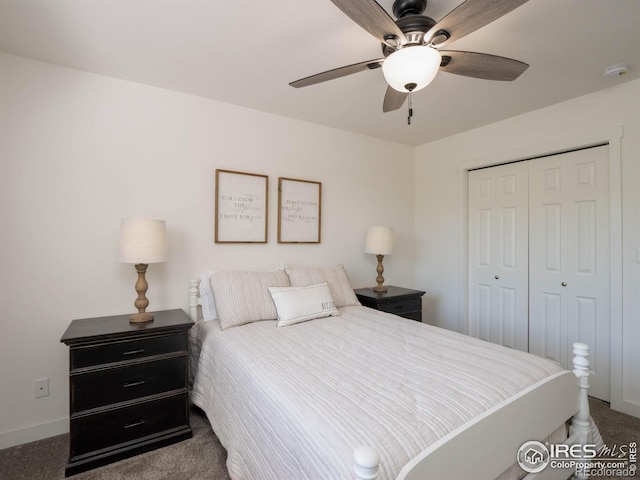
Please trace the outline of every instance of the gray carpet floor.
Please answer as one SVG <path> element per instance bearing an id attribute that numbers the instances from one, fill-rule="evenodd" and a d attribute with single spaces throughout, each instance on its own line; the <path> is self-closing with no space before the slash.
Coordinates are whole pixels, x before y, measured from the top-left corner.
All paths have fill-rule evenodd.
<path id="1" fill-rule="evenodd" d="M 102 467 L 70 477 L 76 480 L 230 480 L 225 466 L 226 454 L 212 430 L 204 414 L 200 410 L 193 408 L 191 414 L 191 425 L 193 429 L 193 438 Z M 68 453 L 68 434 L 58 436 L 6 449 L 0 451 L 0 480 L 59 480 L 64 478 L 64 470 Z M 591 412 L 605 443 L 609 446 L 640 442 L 640 419 L 611 410 L 606 402 L 590 398 Z"/>

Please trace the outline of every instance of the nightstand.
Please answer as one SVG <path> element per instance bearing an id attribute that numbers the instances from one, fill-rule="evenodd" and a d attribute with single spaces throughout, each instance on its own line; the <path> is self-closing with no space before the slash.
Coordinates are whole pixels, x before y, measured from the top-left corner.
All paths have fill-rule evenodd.
<path id="1" fill-rule="evenodd" d="M 363 288 L 354 290 L 355 294 L 362 305 L 371 308 L 394 314 L 402 317 L 422 322 L 422 308 L 421 297 L 426 293 L 422 291 L 392 286 L 387 286 L 387 292 L 376 292 L 371 288 Z"/>
<path id="2" fill-rule="evenodd" d="M 73 320 L 60 340 L 70 347 L 70 440 L 69 461 L 65 469 L 65 477 L 192 437 L 189 419 L 188 370 L 189 356 L 187 334 L 194 322 L 181 310 L 154 311 L 155 320 L 147 323 L 129 323 L 129 315 Z"/>

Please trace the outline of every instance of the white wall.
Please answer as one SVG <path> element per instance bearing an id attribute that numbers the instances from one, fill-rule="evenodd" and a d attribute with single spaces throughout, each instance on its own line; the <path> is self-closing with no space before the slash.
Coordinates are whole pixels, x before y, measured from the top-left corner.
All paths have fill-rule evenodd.
<path id="1" fill-rule="evenodd" d="M 151 265 L 148 273 L 150 309 L 187 308 L 187 281 L 206 269 L 270 268 L 281 263 L 314 265 L 344 263 L 355 288 L 373 284 L 376 260 L 362 251 L 366 228 L 374 223 L 393 226 L 398 244 L 394 254 L 385 259 L 385 283 L 425 289 L 424 321 L 457 330 L 464 330 L 465 313 L 463 171 L 467 167 L 524 157 L 550 148 L 569 147 L 578 139 L 599 137 L 621 126 L 625 135 L 619 143 L 622 168 L 622 324 L 624 343 L 621 358 L 624 389 L 613 393 L 630 413 L 640 416 L 640 267 L 635 258 L 640 239 L 640 80 L 412 149 L 408 147 L 183 94 L 0 54 L 0 269 L 0 448 L 64 432 L 68 427 L 68 350 L 59 340 L 71 319 L 132 312 L 135 295 L 133 267 L 115 261 L 120 218 L 141 215 L 166 219 L 171 247 L 168 263 Z M 270 175 L 269 243 L 265 245 L 217 245 L 213 242 L 214 172 L 217 167 Z M 323 240 L 321 245 L 277 245 L 275 232 L 278 175 L 323 182 Z M 50 396 L 33 399 L 33 379 L 50 377 Z"/>
<path id="2" fill-rule="evenodd" d="M 466 241 L 464 201 L 465 190 L 464 169 L 559 151 L 603 140 L 612 140 L 610 150 L 619 160 L 621 184 L 613 186 L 621 203 L 621 244 L 611 246 L 621 259 L 616 267 L 620 278 L 612 293 L 614 315 L 612 354 L 612 400 L 615 407 L 640 417 L 640 259 L 636 260 L 640 252 L 640 107 L 640 79 L 599 92 L 421 146 L 416 149 L 415 203 L 416 221 L 416 286 L 428 291 L 423 302 L 424 321 L 459 331 L 465 331 L 466 278 L 465 255 Z"/>
<path id="3" fill-rule="evenodd" d="M 385 259 L 386 284 L 413 286 L 413 148 L 183 94 L 0 54 L 0 223 L 2 227 L 0 257 L 2 273 L 0 284 L 0 448 L 63 432 L 68 429 L 68 350 L 59 340 L 71 319 L 133 312 L 135 273 L 133 267 L 115 261 L 120 219 L 138 215 L 166 219 L 171 252 L 167 263 L 151 265 L 148 273 L 150 309 L 187 308 L 188 281 L 207 269 L 270 269 L 281 263 L 312 265 L 345 264 L 354 288 L 374 285 L 376 258 L 363 253 L 365 231 L 373 223 L 394 227 L 398 244 L 394 254 Z M 216 167 L 269 175 L 269 242 L 265 245 L 218 245 L 213 242 L 214 174 Z M 277 245 L 276 240 L 277 176 L 322 181 L 323 190 L 321 245 Z M 33 379 L 50 377 L 50 396 L 34 400 Z"/>

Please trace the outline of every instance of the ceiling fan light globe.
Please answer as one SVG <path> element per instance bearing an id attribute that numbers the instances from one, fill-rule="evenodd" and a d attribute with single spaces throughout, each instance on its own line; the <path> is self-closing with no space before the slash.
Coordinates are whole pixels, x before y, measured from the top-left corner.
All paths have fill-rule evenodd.
<path id="1" fill-rule="evenodd" d="M 402 48 L 396 51 L 387 57 L 383 63 L 382 68 L 385 79 L 391 87 L 400 92 L 409 92 L 408 85 L 415 84 L 411 91 L 415 92 L 427 86 L 435 77 L 439 69 L 441 61 L 441 54 L 435 49 L 425 45 L 416 45 Z"/>

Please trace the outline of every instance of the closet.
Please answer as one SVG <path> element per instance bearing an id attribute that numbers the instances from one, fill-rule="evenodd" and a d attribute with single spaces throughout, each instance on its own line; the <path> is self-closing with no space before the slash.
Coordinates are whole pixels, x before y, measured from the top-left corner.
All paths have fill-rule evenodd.
<path id="1" fill-rule="evenodd" d="M 492 342 L 557 360 L 565 368 L 570 368 L 573 342 L 580 341 L 591 345 L 590 395 L 609 401 L 609 344 L 610 340 L 609 313 L 610 291 L 608 146 L 600 146 L 530 160 L 470 171 L 468 175 L 469 296 L 468 303 L 470 335 Z"/>

